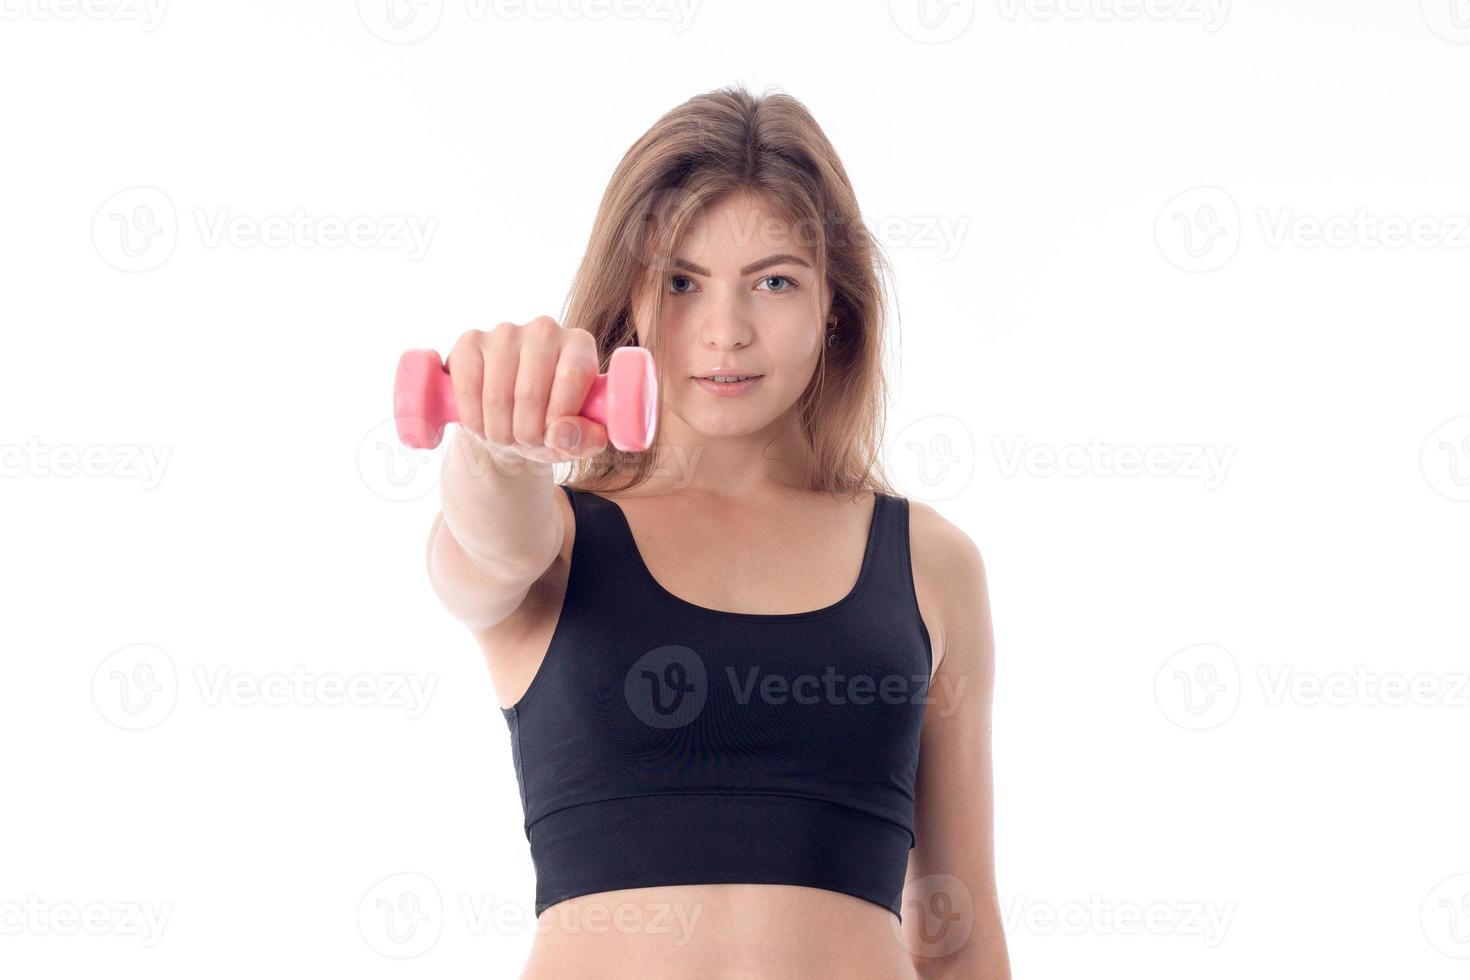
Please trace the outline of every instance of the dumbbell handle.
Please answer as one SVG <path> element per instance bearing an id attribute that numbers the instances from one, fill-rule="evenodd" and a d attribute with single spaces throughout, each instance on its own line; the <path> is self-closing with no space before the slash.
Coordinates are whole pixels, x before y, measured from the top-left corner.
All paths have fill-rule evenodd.
<path id="1" fill-rule="evenodd" d="M 650 351 L 639 347 L 621 347 L 612 352 L 607 373 L 596 376 L 577 414 L 606 427 L 611 444 L 624 452 L 641 452 L 651 447 L 656 429 L 658 400 L 656 373 Z M 439 355 L 434 350 L 418 349 L 405 352 L 400 359 L 395 381 L 394 410 L 400 440 L 411 448 L 424 449 L 437 447 L 447 423 L 459 421 L 451 378 Z"/>

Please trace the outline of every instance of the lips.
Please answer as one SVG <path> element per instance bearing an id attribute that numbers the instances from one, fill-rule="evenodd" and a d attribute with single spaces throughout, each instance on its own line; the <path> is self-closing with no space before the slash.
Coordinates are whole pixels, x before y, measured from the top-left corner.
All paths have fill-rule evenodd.
<path id="1" fill-rule="evenodd" d="M 697 376 L 693 378 L 706 393 L 718 397 L 738 397 L 758 386 L 763 377 L 762 375 L 750 375 L 743 380 L 722 381 L 712 380 L 716 377 L 732 377 L 725 375 Z"/>

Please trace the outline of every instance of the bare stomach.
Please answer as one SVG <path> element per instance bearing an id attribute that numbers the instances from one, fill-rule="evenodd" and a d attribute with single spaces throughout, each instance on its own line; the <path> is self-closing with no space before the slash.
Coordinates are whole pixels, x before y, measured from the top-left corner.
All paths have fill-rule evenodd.
<path id="1" fill-rule="evenodd" d="M 535 941 L 520 980 L 809 980 L 814 977 L 841 977 L 845 980 L 917 980 L 918 975 L 903 942 L 899 918 L 877 904 L 836 892 L 800 886 L 757 884 L 715 884 L 624 889 L 577 897 L 548 907 L 537 920 Z"/>

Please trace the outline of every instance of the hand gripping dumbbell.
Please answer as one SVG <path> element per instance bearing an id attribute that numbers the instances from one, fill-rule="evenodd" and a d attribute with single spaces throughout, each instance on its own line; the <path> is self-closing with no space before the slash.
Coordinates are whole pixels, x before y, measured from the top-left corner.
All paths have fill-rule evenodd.
<path id="1" fill-rule="evenodd" d="M 605 426 L 610 443 L 623 452 L 647 451 L 655 436 L 658 400 L 656 372 L 651 353 L 645 348 L 624 346 L 613 351 L 606 374 L 598 374 L 577 414 Z M 394 411 L 399 439 L 410 448 L 425 449 L 437 447 L 448 422 L 459 422 L 450 375 L 436 351 L 425 349 L 404 352 L 398 364 L 394 394 Z"/>

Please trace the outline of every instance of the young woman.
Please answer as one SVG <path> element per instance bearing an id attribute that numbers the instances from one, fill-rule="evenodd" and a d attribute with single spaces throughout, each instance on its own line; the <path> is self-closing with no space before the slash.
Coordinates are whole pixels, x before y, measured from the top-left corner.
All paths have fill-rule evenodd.
<path id="1" fill-rule="evenodd" d="M 834 149 L 799 101 L 734 88 L 699 95 L 668 113 L 625 154 L 604 196 L 563 326 L 548 317 L 465 334 L 448 357 L 461 425 L 443 464 L 442 509 L 430 533 L 428 567 L 437 595 L 479 640 L 506 720 L 536 876 L 536 932 L 525 980 L 757 977 L 770 980 L 1009 977 L 994 883 L 990 746 L 992 639 L 982 559 L 971 539 L 929 507 L 893 494 L 878 459 L 885 397 L 883 264 Z M 648 453 L 621 453 L 578 410 L 592 380 L 619 345 L 648 347 L 658 367 L 661 404 L 656 444 Z M 570 479 L 555 484 L 551 465 L 571 462 Z"/>

